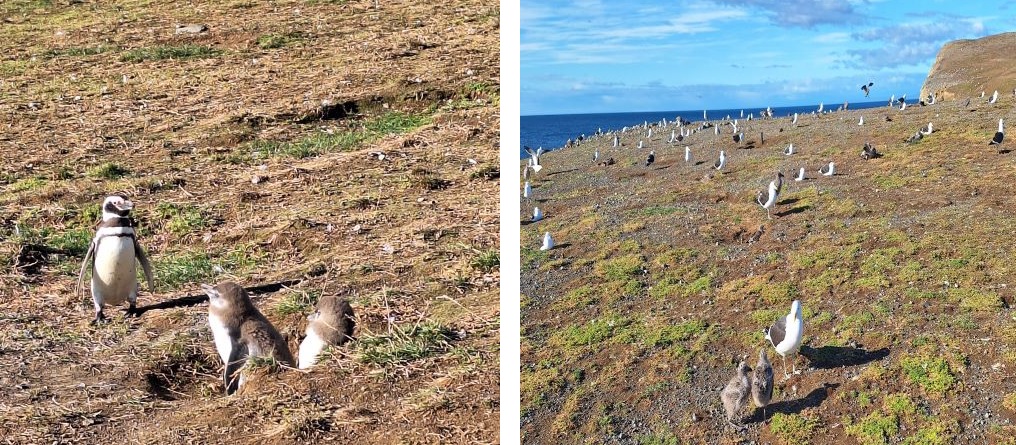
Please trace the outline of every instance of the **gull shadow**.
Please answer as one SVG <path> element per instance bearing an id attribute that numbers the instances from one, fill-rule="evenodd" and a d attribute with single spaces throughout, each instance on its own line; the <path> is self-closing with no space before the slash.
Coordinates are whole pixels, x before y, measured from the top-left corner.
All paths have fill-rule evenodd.
<path id="1" fill-rule="evenodd" d="M 697 161 L 694 165 L 696 166 L 704 164 L 707 161 Z"/>
<path id="2" fill-rule="evenodd" d="M 883 359 L 889 355 L 889 348 L 882 348 L 871 352 L 861 348 L 834 346 L 825 346 L 818 348 L 814 348 L 805 345 L 800 348 L 800 354 L 808 359 L 811 366 L 817 369 L 828 369 L 837 368 L 845 366 L 856 366 Z"/>
<path id="3" fill-rule="evenodd" d="M 670 168 L 669 164 L 668 166 L 664 166 L 656 168 L 654 169 L 658 171 Z"/>
<path id="4" fill-rule="evenodd" d="M 573 244 L 569 243 L 562 243 L 560 244 L 555 244 L 554 248 L 557 249 L 569 247 Z"/>
<path id="5" fill-rule="evenodd" d="M 786 199 L 776 203 L 778 204 L 776 205 L 788 205 L 793 204 L 799 201 L 799 198 L 788 198 L 790 199 Z"/>
<path id="6" fill-rule="evenodd" d="M 548 201 L 550 199 L 546 198 L 541 198 L 543 199 L 535 199 L 534 201 L 538 203 L 544 203 Z"/>
<path id="7" fill-rule="evenodd" d="M 1011 152 L 1013 150 L 1007 149 L 1003 149 L 998 151 L 999 154 L 1007 154 Z"/>
<path id="8" fill-rule="evenodd" d="M 797 207 L 781 212 L 775 214 L 776 216 L 781 217 L 787 216 L 789 215 L 801 213 L 811 208 L 810 204 Z"/>
<path id="9" fill-rule="evenodd" d="M 520 225 L 522 226 L 526 226 L 537 222 L 539 221 L 525 220 L 523 221 L 521 221 Z"/>
<path id="10" fill-rule="evenodd" d="M 839 383 L 825 383 L 820 387 L 816 388 L 803 397 L 798 399 L 790 400 L 784 400 L 769 404 L 765 409 L 764 416 L 762 409 L 757 408 L 748 421 L 752 423 L 760 421 L 768 421 L 775 413 L 792 414 L 798 414 L 808 408 L 813 408 L 817 407 L 829 397 L 829 393 L 840 385 Z"/>
<path id="11" fill-rule="evenodd" d="M 568 173 L 573 172 L 578 170 L 577 168 L 575 169 L 566 170 L 551 172 L 553 173 L 548 173 L 544 176 L 548 176 L 547 177 L 555 175 L 564 173 Z"/>

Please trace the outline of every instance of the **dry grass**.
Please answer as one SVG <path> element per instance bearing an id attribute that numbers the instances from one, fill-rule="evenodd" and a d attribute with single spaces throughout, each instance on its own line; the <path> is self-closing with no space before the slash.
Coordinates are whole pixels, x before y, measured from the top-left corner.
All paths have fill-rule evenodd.
<path id="1" fill-rule="evenodd" d="M 0 436 L 9 443 L 105 441 L 123 443 L 291 443 L 296 440 L 378 443 L 493 443 L 498 438 L 498 230 L 497 179 L 486 166 L 498 165 L 498 6 L 488 2 L 452 1 L 436 6 L 410 3 L 287 1 L 222 2 L 203 6 L 197 16 L 179 2 L 77 3 L 17 0 L 0 5 L 5 24 L 0 61 L 0 118 L 5 124 L 0 143 L 0 317 Z M 140 238 L 155 266 L 157 293 L 141 292 L 140 305 L 198 292 L 197 283 L 233 279 L 248 285 L 305 276 L 295 288 L 254 298 L 256 303 L 296 349 L 317 296 L 340 293 L 350 299 L 358 316 L 356 341 L 328 352 L 321 366 L 307 373 L 253 365 L 250 384 L 230 399 L 222 396 L 219 359 L 212 343 L 203 306 L 150 312 L 138 320 L 122 320 L 113 308 L 111 324 L 89 327 L 90 302 L 73 294 L 74 281 L 103 197 L 114 192 L 126 193 L 136 204 Z M 174 25 L 201 21 L 210 31 L 196 37 L 175 36 Z"/>

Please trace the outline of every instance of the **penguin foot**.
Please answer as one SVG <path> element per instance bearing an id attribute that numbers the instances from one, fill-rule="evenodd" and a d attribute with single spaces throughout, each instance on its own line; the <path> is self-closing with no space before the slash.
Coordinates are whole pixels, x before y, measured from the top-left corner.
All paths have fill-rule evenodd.
<path id="1" fill-rule="evenodd" d="M 91 323 L 91 325 L 95 326 L 100 324 L 105 323 L 108 321 L 102 311 L 97 311 L 95 317 Z"/>

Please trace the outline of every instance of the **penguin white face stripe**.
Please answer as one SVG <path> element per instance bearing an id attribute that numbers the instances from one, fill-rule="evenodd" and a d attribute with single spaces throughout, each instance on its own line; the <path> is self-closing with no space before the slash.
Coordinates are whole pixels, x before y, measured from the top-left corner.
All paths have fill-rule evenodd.
<path id="1" fill-rule="evenodd" d="M 131 227 L 124 227 L 103 227 L 99 229 L 96 233 L 96 238 L 100 238 L 108 236 L 125 236 L 134 237 L 135 235 L 134 229 Z"/>

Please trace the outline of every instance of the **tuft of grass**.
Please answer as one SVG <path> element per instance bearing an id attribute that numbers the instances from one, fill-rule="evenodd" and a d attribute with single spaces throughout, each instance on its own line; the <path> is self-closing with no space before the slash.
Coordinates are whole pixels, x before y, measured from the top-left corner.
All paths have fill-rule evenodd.
<path id="1" fill-rule="evenodd" d="M 670 431 L 660 431 L 650 434 L 638 436 L 638 445 L 680 445 L 680 439 Z"/>
<path id="2" fill-rule="evenodd" d="M 470 179 L 477 179 L 494 180 L 499 179 L 500 175 L 499 167 L 496 165 L 488 165 L 481 166 L 478 170 L 472 172 L 470 175 Z"/>
<path id="3" fill-rule="evenodd" d="M 913 435 L 903 440 L 902 445 L 944 445 L 954 443 L 954 434 L 949 426 L 940 422 L 936 422 L 932 424 L 921 428 Z"/>
<path id="4" fill-rule="evenodd" d="M 625 281 L 637 278 L 641 273 L 643 269 L 643 261 L 639 255 L 627 255 L 614 259 L 601 264 L 597 269 L 604 278 L 613 281 Z"/>
<path id="5" fill-rule="evenodd" d="M 642 216 L 650 217 L 651 216 L 664 216 L 672 214 L 678 211 L 679 208 L 672 206 L 656 206 L 652 207 L 648 207 L 640 209 L 637 213 Z"/>
<path id="6" fill-rule="evenodd" d="M 884 414 L 880 411 L 875 411 L 862 419 L 858 422 L 846 427 L 847 434 L 856 438 L 858 442 L 864 445 L 884 444 L 888 443 L 889 438 L 897 434 L 899 430 L 898 420 L 897 416 Z"/>
<path id="7" fill-rule="evenodd" d="M 212 47 L 188 44 L 177 46 L 159 46 L 135 49 L 124 52 L 120 59 L 123 62 L 128 62 L 135 63 L 147 61 L 154 61 L 170 59 L 196 59 L 220 56 L 224 51 Z"/>
<path id="8" fill-rule="evenodd" d="M 649 330 L 645 333 L 643 342 L 650 347 L 669 346 L 679 342 L 688 340 L 695 336 L 704 332 L 707 325 L 703 322 L 699 320 L 692 320 L 674 325 L 665 326 L 659 329 Z"/>
<path id="9" fill-rule="evenodd" d="M 198 208 L 192 205 L 184 205 L 167 202 L 160 202 L 154 210 L 156 217 L 165 221 L 165 227 L 172 233 L 178 235 L 185 235 L 208 225 L 208 221 Z"/>
<path id="10" fill-rule="evenodd" d="M 620 331 L 631 323 L 630 320 L 614 315 L 599 318 L 582 325 L 572 325 L 553 334 L 550 340 L 553 343 L 557 343 L 569 348 L 596 345 L 615 335 L 616 332 Z"/>
<path id="11" fill-rule="evenodd" d="M 770 420 L 769 428 L 772 433 L 781 439 L 784 443 L 791 444 L 804 444 L 812 442 L 811 437 L 814 431 L 819 424 L 819 419 L 810 418 L 800 414 L 793 414 L 775 413 Z"/>
<path id="12" fill-rule="evenodd" d="M 499 267 L 500 261 L 498 250 L 490 250 L 479 253 L 471 262 L 471 266 L 484 272 L 490 272 Z"/>
<path id="13" fill-rule="evenodd" d="M 293 33 L 277 34 L 273 33 L 259 36 L 256 40 L 256 44 L 262 49 L 278 49 L 300 40 L 303 36 L 298 32 L 291 32 Z"/>
<path id="14" fill-rule="evenodd" d="M 1016 392 L 1012 392 L 1014 393 L 1009 393 L 1005 395 L 1002 402 L 1002 406 L 1012 412 L 1016 413 Z"/>
<path id="15" fill-rule="evenodd" d="M 247 155 L 235 155 L 227 158 L 228 163 L 245 163 L 260 159 L 275 157 L 289 157 L 299 159 L 336 151 L 351 151 L 384 136 L 409 132 L 429 122 L 431 117 L 421 114 L 417 115 L 398 112 L 391 112 L 364 122 L 361 128 L 343 131 L 321 132 L 293 141 L 276 141 L 256 140 L 249 143 L 246 148 Z"/>
<path id="16" fill-rule="evenodd" d="M 308 312 L 315 308 L 320 296 L 320 292 L 315 290 L 310 291 L 293 291 L 284 297 L 275 307 L 275 312 L 282 316 L 293 314 L 299 314 Z"/>
<path id="17" fill-rule="evenodd" d="M 911 358 L 909 357 L 902 360 L 901 365 L 904 372 L 912 382 L 917 384 L 927 391 L 934 394 L 944 395 L 955 383 L 956 379 L 952 372 L 948 363 L 943 357 L 921 357 Z"/>
<path id="18" fill-rule="evenodd" d="M 7 189 L 11 192 L 19 192 L 36 190 L 41 188 L 47 184 L 47 180 L 45 178 L 37 177 L 32 177 L 30 178 L 26 178 L 20 179 L 10 185 Z"/>
<path id="19" fill-rule="evenodd" d="M 48 244 L 54 248 L 63 250 L 71 255 L 82 256 L 87 252 L 92 236 L 91 230 L 84 228 L 78 228 L 65 231 L 48 237 Z"/>
<path id="20" fill-rule="evenodd" d="M 130 174 L 130 172 L 127 168 L 111 162 L 108 162 L 87 170 L 87 176 L 92 178 L 112 180 L 121 178 Z"/>
<path id="21" fill-rule="evenodd" d="M 215 260 L 206 252 L 184 252 L 159 256 L 152 259 L 154 279 L 159 290 L 173 290 L 184 284 L 207 280 L 223 273 L 229 272 L 235 274 L 251 269 L 257 264 L 262 256 L 249 252 L 242 248 L 237 249 L 216 255 Z"/>
<path id="22" fill-rule="evenodd" d="M 388 334 L 360 336 L 356 342 L 361 362 L 382 367 L 400 365 L 448 350 L 450 346 L 449 342 L 456 337 L 450 329 L 432 322 L 425 322 L 406 329 L 394 324 Z"/>

